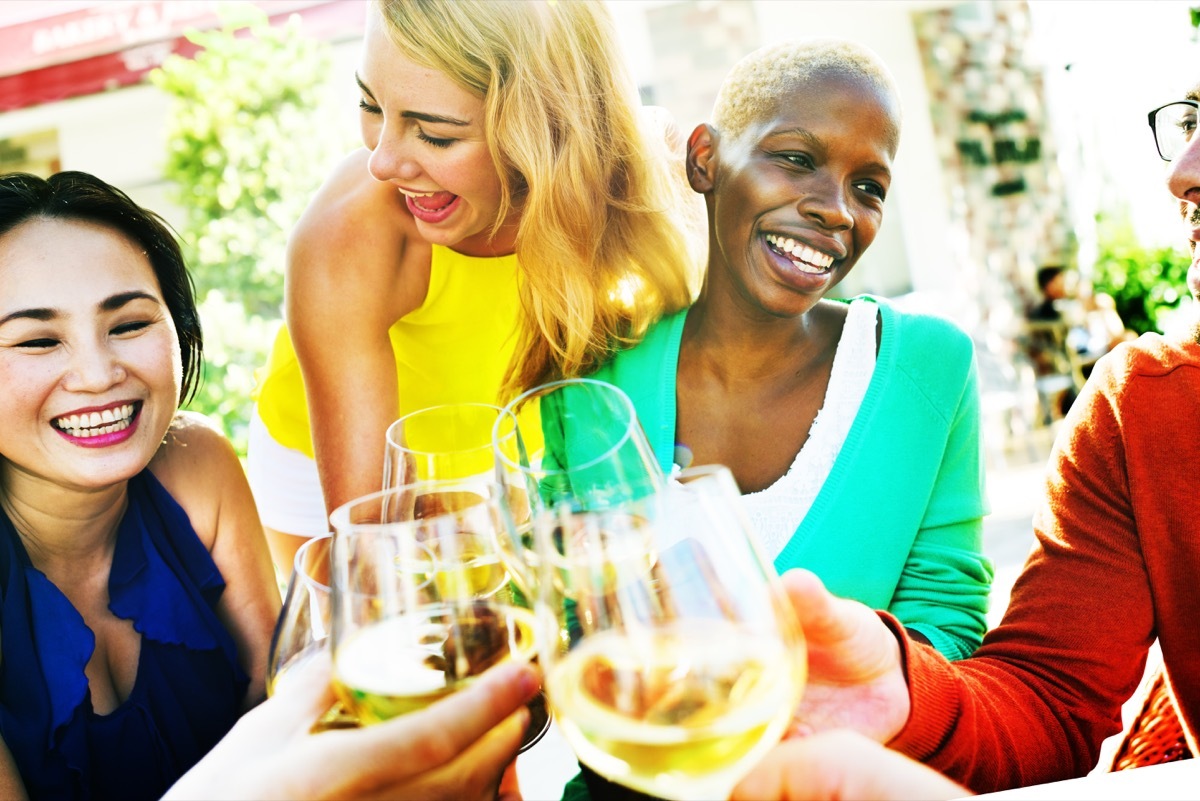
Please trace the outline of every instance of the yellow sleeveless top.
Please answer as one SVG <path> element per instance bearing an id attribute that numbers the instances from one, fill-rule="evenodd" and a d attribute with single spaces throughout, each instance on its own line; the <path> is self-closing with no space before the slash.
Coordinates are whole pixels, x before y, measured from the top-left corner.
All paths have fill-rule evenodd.
<path id="1" fill-rule="evenodd" d="M 443 246 L 433 245 L 428 293 L 421 306 L 393 324 L 389 332 L 395 359 L 399 392 L 397 416 L 443 404 L 463 402 L 498 404 L 502 379 L 515 350 L 519 307 L 518 288 L 519 270 L 516 254 L 499 257 L 475 257 L 463 255 Z M 314 457 L 305 390 L 298 362 L 285 325 L 279 331 L 256 391 L 259 416 L 277 443 Z"/>

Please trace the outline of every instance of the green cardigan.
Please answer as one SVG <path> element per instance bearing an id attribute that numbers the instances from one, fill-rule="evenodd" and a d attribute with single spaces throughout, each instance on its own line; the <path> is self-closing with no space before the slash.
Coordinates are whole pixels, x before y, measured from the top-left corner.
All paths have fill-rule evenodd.
<path id="1" fill-rule="evenodd" d="M 778 573 L 798 566 L 813 570 L 833 593 L 891 613 L 908 627 L 919 632 L 950 660 L 966 657 L 977 648 L 986 629 L 986 612 L 993 569 L 981 551 L 982 516 L 987 512 L 980 439 L 980 408 L 972 342 L 964 332 L 942 318 L 901 312 L 879 298 L 862 297 L 878 306 L 883 331 L 875 369 L 858 413 L 826 481 L 801 524 L 774 563 Z M 592 377 L 617 385 L 631 397 L 658 462 L 666 470 L 672 469 L 676 426 L 675 383 L 680 344 L 687 311 L 660 320 L 637 347 L 619 353 Z"/>

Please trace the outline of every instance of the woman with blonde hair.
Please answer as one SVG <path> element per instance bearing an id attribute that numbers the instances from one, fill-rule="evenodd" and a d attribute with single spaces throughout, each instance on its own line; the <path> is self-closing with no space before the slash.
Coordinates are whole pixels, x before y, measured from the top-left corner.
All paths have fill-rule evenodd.
<path id="1" fill-rule="evenodd" d="M 370 7 L 359 74 L 363 147 L 343 160 L 315 197 L 289 242 L 285 321 L 261 383 L 250 441 L 249 473 L 277 565 L 285 570 L 302 539 L 326 531 L 326 510 L 380 486 L 386 428 L 399 414 L 451 402 L 495 402 L 513 391 L 549 379 L 588 372 L 613 348 L 636 342 L 656 318 L 690 302 L 689 271 L 700 259 L 689 251 L 687 190 L 660 119 L 641 110 L 636 89 L 624 66 L 609 14 L 601 2 L 377 0 Z"/>

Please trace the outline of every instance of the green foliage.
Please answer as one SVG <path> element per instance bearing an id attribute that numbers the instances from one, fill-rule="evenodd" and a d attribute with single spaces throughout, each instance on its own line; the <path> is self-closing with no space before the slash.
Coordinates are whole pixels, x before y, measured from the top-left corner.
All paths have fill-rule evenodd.
<path id="1" fill-rule="evenodd" d="M 203 412 L 220 424 L 241 454 L 245 454 L 251 408 L 250 395 L 255 383 L 254 370 L 265 363 L 268 351 L 280 324 L 280 319 L 268 319 L 255 315 L 247 316 L 241 302 L 228 300 L 220 290 L 211 290 L 198 308 L 204 327 L 204 352 L 203 379 L 195 396 L 189 403 L 189 408 Z"/>
<path id="2" fill-rule="evenodd" d="M 1190 257 L 1180 248 L 1164 247 L 1146 248 L 1139 244 L 1128 221 L 1102 227 L 1094 283 L 1095 289 L 1113 296 L 1118 312 L 1128 328 L 1140 334 L 1150 331 L 1162 332 L 1170 312 L 1178 308 L 1188 296 L 1187 279 Z"/>
<path id="3" fill-rule="evenodd" d="M 324 170 L 341 144 L 334 130 L 315 113 L 333 61 L 328 45 L 302 35 L 297 16 L 281 26 L 271 28 L 263 11 L 248 3 L 225 5 L 222 29 L 189 34 L 188 39 L 202 48 L 193 59 L 171 56 L 149 79 L 172 97 L 164 175 L 176 184 L 175 200 L 185 214 L 181 237 L 200 301 L 205 337 L 205 382 L 190 407 L 217 418 L 242 451 L 251 408 L 252 368 L 264 364 L 282 305 L 284 253 L 287 235 L 321 181 Z"/>

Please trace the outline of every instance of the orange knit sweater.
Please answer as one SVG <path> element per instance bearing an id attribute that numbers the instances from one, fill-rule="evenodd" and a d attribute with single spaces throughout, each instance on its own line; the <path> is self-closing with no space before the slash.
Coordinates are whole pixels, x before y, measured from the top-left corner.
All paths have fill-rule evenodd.
<path id="1" fill-rule="evenodd" d="M 1095 766 L 1102 740 L 1121 729 L 1121 706 L 1139 686 L 1150 644 L 1157 638 L 1186 730 L 1200 732 L 1200 344 L 1147 334 L 1102 358 L 1073 406 L 1049 460 L 1043 504 L 1033 519 L 1038 540 L 1015 587 L 1004 619 L 972 657 L 952 664 L 927 647 L 902 639 L 913 707 L 909 722 L 890 746 L 927 763 L 980 793 L 1083 775 Z"/>

